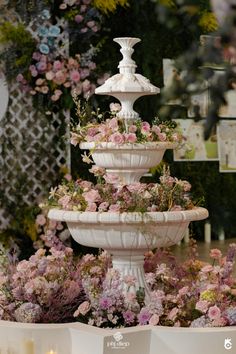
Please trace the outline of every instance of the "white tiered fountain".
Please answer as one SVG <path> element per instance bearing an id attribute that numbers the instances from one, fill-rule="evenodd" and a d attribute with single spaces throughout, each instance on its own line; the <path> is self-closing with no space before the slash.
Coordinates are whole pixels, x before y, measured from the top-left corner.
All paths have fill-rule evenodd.
<path id="1" fill-rule="evenodd" d="M 208 211 L 203 208 L 197 207 L 191 210 L 182 211 L 148 212 L 143 214 L 134 212 L 119 213 L 105 212 L 84 212 L 53 209 L 49 210 L 49 218 L 66 222 L 73 238 L 79 243 L 86 246 L 101 248 L 107 251 L 112 255 L 113 267 L 119 269 L 122 275 L 132 274 L 137 278 L 136 289 L 140 287 L 145 289 L 145 297 L 147 302 L 149 297 L 149 290 L 145 280 L 143 266 L 145 252 L 150 249 L 170 246 L 178 243 L 183 237 L 191 221 L 205 219 L 208 215 Z M 99 166 L 105 168 L 107 172 L 119 175 L 123 183 L 127 184 L 139 181 L 140 177 L 152 167 L 160 162 L 166 149 L 175 147 L 175 143 L 165 142 L 156 142 L 137 144 L 128 144 L 117 145 L 113 143 L 85 143 L 80 144 L 81 149 L 90 149 L 95 163 Z M 122 108 L 118 115 L 125 120 L 127 126 L 134 120 L 138 118 L 138 114 L 133 109 L 133 104 L 136 99 L 144 95 L 156 94 L 160 91 L 144 77 L 135 73 L 136 64 L 131 58 L 133 45 L 141 40 L 135 38 L 118 38 L 114 40 L 122 46 L 121 51 L 123 58 L 119 65 L 120 73 L 110 78 L 100 87 L 96 89 L 96 94 L 108 94 L 120 99 Z"/>

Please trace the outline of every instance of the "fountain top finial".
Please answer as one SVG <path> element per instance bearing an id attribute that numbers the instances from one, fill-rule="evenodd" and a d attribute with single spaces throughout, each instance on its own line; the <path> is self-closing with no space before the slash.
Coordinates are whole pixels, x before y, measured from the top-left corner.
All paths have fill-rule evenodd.
<path id="1" fill-rule="evenodd" d="M 131 37 L 123 37 L 119 38 L 114 38 L 113 40 L 121 46 L 120 52 L 122 53 L 123 57 L 123 58 L 120 62 L 118 67 L 121 74 L 128 73 L 134 74 L 137 66 L 135 62 L 131 57 L 134 51 L 133 46 L 137 43 L 141 41 L 139 38 Z"/>

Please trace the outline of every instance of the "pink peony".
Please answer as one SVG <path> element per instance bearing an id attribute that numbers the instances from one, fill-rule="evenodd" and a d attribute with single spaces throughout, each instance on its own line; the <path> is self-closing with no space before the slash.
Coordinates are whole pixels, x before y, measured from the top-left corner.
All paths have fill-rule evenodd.
<path id="1" fill-rule="evenodd" d="M 98 191 L 94 189 L 89 190 L 91 191 L 86 192 L 85 191 L 82 195 L 86 201 L 88 203 L 92 203 L 99 202 L 101 199 L 101 197 Z"/>
<path id="2" fill-rule="evenodd" d="M 211 249 L 210 254 L 210 256 L 211 258 L 216 260 L 221 258 L 222 256 L 222 252 L 218 249 Z"/>
<path id="3" fill-rule="evenodd" d="M 81 304 L 80 305 L 76 311 L 75 310 L 74 317 L 76 317 L 80 315 L 80 314 L 84 316 L 85 315 L 88 313 L 91 307 L 90 303 L 87 301 L 85 301 Z"/>
<path id="4" fill-rule="evenodd" d="M 120 144 L 124 143 L 124 137 L 121 133 L 117 132 L 113 134 L 112 134 L 109 139 L 109 141 L 115 144 L 121 145 Z"/>
<path id="5" fill-rule="evenodd" d="M 159 316 L 157 314 L 153 314 L 150 319 L 149 322 L 149 324 L 154 326 L 158 324 L 159 320 Z"/>
<path id="6" fill-rule="evenodd" d="M 79 181 L 79 185 L 83 190 L 84 188 L 84 192 L 90 190 L 92 186 L 92 182 L 84 180 L 80 182 Z"/>
<path id="7" fill-rule="evenodd" d="M 221 316 L 221 311 L 218 306 L 214 305 L 215 306 L 211 306 L 208 311 L 208 315 L 211 320 L 216 320 L 220 318 Z"/>

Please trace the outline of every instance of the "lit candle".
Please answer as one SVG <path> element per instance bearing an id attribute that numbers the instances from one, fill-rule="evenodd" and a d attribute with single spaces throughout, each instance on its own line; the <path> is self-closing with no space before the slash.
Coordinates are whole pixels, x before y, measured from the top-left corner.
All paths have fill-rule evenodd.
<path id="1" fill-rule="evenodd" d="M 46 353 L 47 354 L 57 354 L 57 352 L 53 350 L 51 350 Z"/>
<path id="2" fill-rule="evenodd" d="M 210 222 L 205 222 L 204 231 L 204 238 L 206 243 L 210 243 L 211 241 L 211 226 Z"/>
<path id="3" fill-rule="evenodd" d="M 35 354 L 35 350 L 34 341 L 33 339 L 26 339 L 25 341 L 24 339 L 23 346 L 23 353 L 26 354 Z"/>

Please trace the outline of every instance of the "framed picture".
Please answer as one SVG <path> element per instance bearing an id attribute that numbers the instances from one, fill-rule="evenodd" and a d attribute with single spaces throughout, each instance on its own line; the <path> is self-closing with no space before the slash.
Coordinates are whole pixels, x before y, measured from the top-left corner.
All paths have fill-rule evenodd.
<path id="1" fill-rule="evenodd" d="M 191 105 L 189 109 L 188 110 L 188 117 L 192 118 L 193 117 L 195 116 L 194 107 L 194 106 L 198 106 L 200 116 L 202 117 L 206 117 L 208 113 L 208 110 L 210 102 L 209 96 L 209 92 L 207 88 L 207 84 L 204 92 L 197 94 L 191 96 Z"/>
<path id="2" fill-rule="evenodd" d="M 228 120 L 221 120 L 218 126 L 218 146 L 219 156 L 220 172 L 236 172 L 236 121 Z"/>
<path id="3" fill-rule="evenodd" d="M 180 147 L 174 150 L 174 161 L 218 161 L 217 136 L 216 132 L 213 132 L 209 139 L 205 141 L 203 136 L 204 132 L 204 119 L 196 123 L 193 119 L 175 119 L 177 124 L 184 137 L 184 141 Z"/>

